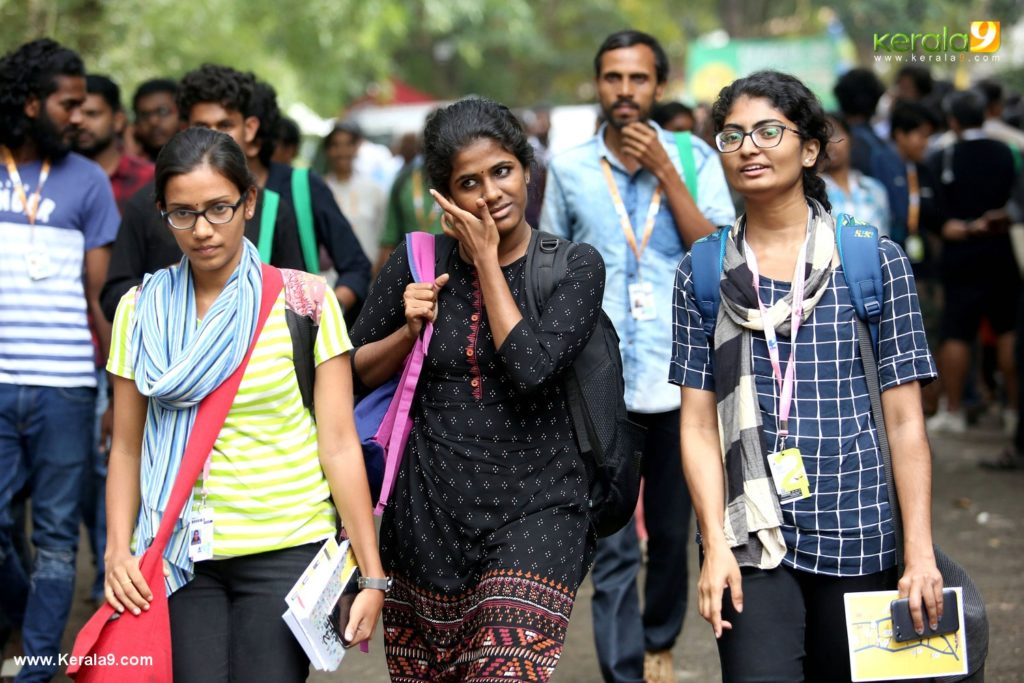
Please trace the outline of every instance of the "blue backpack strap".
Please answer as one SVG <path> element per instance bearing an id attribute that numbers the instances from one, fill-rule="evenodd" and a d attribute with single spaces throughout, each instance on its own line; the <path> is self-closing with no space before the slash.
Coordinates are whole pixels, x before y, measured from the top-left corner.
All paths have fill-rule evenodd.
<path id="1" fill-rule="evenodd" d="M 721 227 L 713 233 L 695 241 L 690 250 L 692 275 L 695 298 L 703 320 L 703 327 L 710 347 L 714 347 L 714 336 L 720 300 L 720 282 L 725 250 L 731 225 Z"/>
<path id="2" fill-rule="evenodd" d="M 884 295 L 881 262 L 878 249 L 879 235 L 876 227 L 857 221 L 848 214 L 841 214 L 837 219 L 836 236 L 840 259 L 853 305 L 858 316 L 868 324 L 876 354 L 878 349 L 878 333 Z"/>

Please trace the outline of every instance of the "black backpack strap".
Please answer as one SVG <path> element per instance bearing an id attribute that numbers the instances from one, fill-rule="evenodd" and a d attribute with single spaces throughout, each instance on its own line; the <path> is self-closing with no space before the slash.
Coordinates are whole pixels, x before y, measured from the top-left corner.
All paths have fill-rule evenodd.
<path id="1" fill-rule="evenodd" d="M 292 342 L 294 364 L 297 381 L 304 406 L 312 412 L 313 408 L 315 371 L 314 346 L 316 335 L 316 326 L 309 316 L 300 314 L 286 308 L 286 318 Z"/>
<path id="2" fill-rule="evenodd" d="M 435 277 L 449 272 L 453 261 L 458 244 L 457 240 L 445 234 L 439 234 L 435 236 Z"/>
<path id="3" fill-rule="evenodd" d="M 525 293 L 528 310 L 539 321 L 546 303 L 568 271 L 568 259 L 574 243 L 551 234 L 535 230 L 531 236 L 526 257 L 526 274 Z M 567 372 L 563 385 L 566 392 L 566 397 L 581 452 L 590 452 L 592 448 L 588 435 L 579 384 L 573 372 Z"/>
<path id="4" fill-rule="evenodd" d="M 526 272 L 529 279 L 525 288 L 528 307 L 535 318 L 539 319 L 546 303 L 568 271 L 568 260 L 573 243 L 551 234 L 539 231 L 533 231 L 526 255 Z"/>

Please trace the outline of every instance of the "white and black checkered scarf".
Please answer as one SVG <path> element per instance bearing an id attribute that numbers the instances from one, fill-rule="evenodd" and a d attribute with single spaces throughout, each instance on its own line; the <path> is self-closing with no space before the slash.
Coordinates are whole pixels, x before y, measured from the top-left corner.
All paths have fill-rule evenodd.
<path id="1" fill-rule="evenodd" d="M 770 446 L 766 441 L 756 391 L 751 346 L 751 332 L 765 329 L 751 273 L 744 254 L 745 216 L 741 216 L 730 232 L 724 257 L 721 285 L 721 300 L 715 332 L 715 377 L 717 409 L 726 483 L 725 536 L 740 565 L 773 568 L 781 562 L 786 550 L 781 531 L 781 510 L 767 463 Z M 835 223 L 820 203 L 809 199 L 808 238 L 805 269 L 804 320 L 808 319 L 829 284 L 835 252 Z M 792 291 L 766 310 L 778 336 L 789 337 L 791 328 L 792 296 Z"/>

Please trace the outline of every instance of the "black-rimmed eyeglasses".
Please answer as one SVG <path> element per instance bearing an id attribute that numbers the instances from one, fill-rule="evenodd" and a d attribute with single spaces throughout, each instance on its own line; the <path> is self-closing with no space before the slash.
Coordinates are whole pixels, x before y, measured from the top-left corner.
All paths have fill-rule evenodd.
<path id="1" fill-rule="evenodd" d="M 200 211 L 180 208 L 169 211 L 161 211 L 161 216 L 172 229 L 185 230 L 193 229 L 199 217 L 204 217 L 210 225 L 226 224 L 232 220 L 236 212 L 247 196 L 243 194 L 235 204 L 221 203 L 216 203 Z"/>
<path id="2" fill-rule="evenodd" d="M 736 129 L 724 130 L 716 135 L 715 139 L 718 150 L 723 153 L 728 153 L 738 151 L 743 143 L 745 137 L 749 136 L 755 146 L 762 149 L 773 148 L 779 145 L 782 139 L 784 131 L 788 130 L 800 135 L 800 131 L 781 124 L 767 124 L 758 127 L 748 132 Z"/>

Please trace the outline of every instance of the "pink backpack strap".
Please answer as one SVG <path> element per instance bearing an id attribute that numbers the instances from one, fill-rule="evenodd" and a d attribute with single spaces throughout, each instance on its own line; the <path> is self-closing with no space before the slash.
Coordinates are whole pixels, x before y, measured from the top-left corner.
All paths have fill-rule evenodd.
<path id="1" fill-rule="evenodd" d="M 433 330 L 433 322 L 426 324 L 406 360 L 398 387 L 377 433 L 377 440 L 386 447 L 384 477 L 379 501 L 374 514 L 381 515 L 391 495 L 412 426 L 410 416 L 412 404 Z M 407 247 L 410 270 L 415 282 L 432 282 L 435 278 L 435 239 L 432 234 L 424 232 L 412 232 L 407 235 Z"/>

